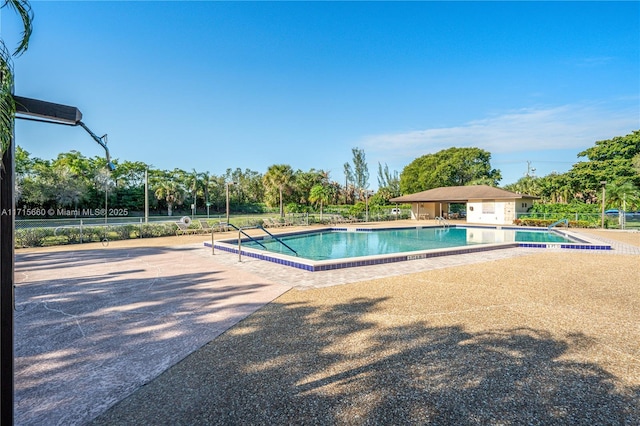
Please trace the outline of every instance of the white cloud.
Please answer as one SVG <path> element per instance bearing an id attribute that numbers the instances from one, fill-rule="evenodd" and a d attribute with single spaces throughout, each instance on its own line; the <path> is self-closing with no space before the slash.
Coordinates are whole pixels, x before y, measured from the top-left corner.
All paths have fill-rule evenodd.
<path id="1" fill-rule="evenodd" d="M 577 66 L 582 67 L 594 67 L 606 65 L 614 61 L 615 59 L 614 57 L 602 56 L 600 57 L 590 57 L 584 58 L 576 63 Z"/>
<path id="2" fill-rule="evenodd" d="M 438 128 L 387 134 L 375 135 L 364 138 L 362 146 L 375 157 L 398 160 L 402 159 L 410 161 L 420 156 L 452 147 L 477 147 L 494 153 L 525 152 L 570 149 L 584 149 L 593 145 L 595 141 L 625 135 L 640 127 L 640 115 L 636 98 L 634 105 L 622 111 L 609 110 L 600 105 L 568 105 L 549 108 L 529 108 L 468 122 L 456 127 Z"/>

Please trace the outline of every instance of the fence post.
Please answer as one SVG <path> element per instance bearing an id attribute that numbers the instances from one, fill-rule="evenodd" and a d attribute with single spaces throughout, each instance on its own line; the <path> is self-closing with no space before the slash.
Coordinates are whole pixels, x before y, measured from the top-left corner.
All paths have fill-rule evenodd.
<path id="1" fill-rule="evenodd" d="M 139 238 L 143 238 L 143 234 L 142 236 L 143 230 L 143 218 L 139 218 L 140 222 L 139 228 L 140 230 L 139 234 Z"/>
<path id="2" fill-rule="evenodd" d="M 80 242 L 82 245 L 83 241 L 83 221 L 84 220 L 80 219 Z"/>

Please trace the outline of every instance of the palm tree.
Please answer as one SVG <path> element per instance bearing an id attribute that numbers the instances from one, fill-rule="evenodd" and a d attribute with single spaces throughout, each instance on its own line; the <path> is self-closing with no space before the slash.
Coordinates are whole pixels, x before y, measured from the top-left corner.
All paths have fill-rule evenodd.
<path id="1" fill-rule="evenodd" d="M 180 187 L 176 182 L 172 181 L 163 181 L 154 193 L 159 200 L 164 199 L 167 203 L 167 208 L 168 216 L 172 216 L 173 212 L 173 206 L 176 204 L 182 204 L 184 197 L 183 193 Z"/>
<path id="2" fill-rule="evenodd" d="M 284 217 L 283 200 L 283 192 L 285 191 L 289 192 L 291 183 L 293 179 L 293 171 L 290 165 L 280 164 L 282 165 L 271 165 L 263 177 L 263 182 L 266 188 L 267 194 L 272 196 L 275 191 L 278 191 L 279 195 L 280 216 Z"/>
<path id="3" fill-rule="evenodd" d="M 621 185 L 610 184 L 606 186 L 606 204 L 608 207 L 627 210 L 627 209 L 634 210 L 640 205 L 640 190 L 630 182 L 626 182 Z"/>
<path id="4" fill-rule="evenodd" d="M 70 167 L 66 166 L 53 169 L 54 177 L 53 187 L 55 195 L 55 199 L 59 206 L 73 206 L 77 210 L 78 204 L 84 197 L 87 192 L 87 185 L 85 180 L 81 179 L 72 171 Z M 109 181 L 109 175 L 105 173 L 105 188 L 107 188 Z"/>
<path id="5" fill-rule="evenodd" d="M 348 194 L 349 182 L 353 182 L 354 179 L 353 170 L 350 163 L 346 162 L 344 165 L 345 183 L 344 191 L 345 201 L 344 199 L 345 204 L 348 204 Z"/>
<path id="6" fill-rule="evenodd" d="M 202 173 L 198 173 L 195 169 L 192 169 L 192 173 L 186 178 L 186 182 L 191 194 L 194 207 L 194 212 L 197 207 L 197 197 L 198 193 L 203 194 L 203 181 L 204 177 Z"/>
<path id="7" fill-rule="evenodd" d="M 332 187 L 320 184 L 312 186 L 309 196 L 309 201 L 320 204 L 320 220 L 323 221 L 323 205 L 329 203 L 332 196 Z"/>
<path id="8" fill-rule="evenodd" d="M 22 20 L 23 24 L 23 29 L 22 36 L 17 46 L 12 55 L 9 53 L 3 40 L 0 39 L 0 168 L 3 168 L 1 160 L 6 151 L 10 147 L 13 134 L 13 121 L 15 114 L 15 102 L 13 96 L 13 72 L 11 56 L 19 56 L 27 50 L 32 30 L 33 14 L 28 0 L 4 0 L 0 9 L 6 6 L 16 11 Z"/>

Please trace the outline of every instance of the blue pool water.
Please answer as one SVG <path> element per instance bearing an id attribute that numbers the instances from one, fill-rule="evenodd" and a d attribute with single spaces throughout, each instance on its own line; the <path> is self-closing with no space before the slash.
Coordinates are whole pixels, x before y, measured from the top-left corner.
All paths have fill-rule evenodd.
<path id="1" fill-rule="evenodd" d="M 279 237 L 280 240 L 297 252 L 298 256 L 311 260 L 325 260 L 388 254 L 474 245 L 481 244 L 518 242 L 563 243 L 573 241 L 557 233 L 548 231 L 524 231 L 512 229 L 477 228 L 452 227 L 450 228 L 410 228 L 358 231 L 329 230 Z M 258 240 L 271 252 L 292 255 L 292 251 L 276 240 L 267 238 Z M 247 241 L 242 246 L 263 250 L 265 249 L 254 241 Z"/>

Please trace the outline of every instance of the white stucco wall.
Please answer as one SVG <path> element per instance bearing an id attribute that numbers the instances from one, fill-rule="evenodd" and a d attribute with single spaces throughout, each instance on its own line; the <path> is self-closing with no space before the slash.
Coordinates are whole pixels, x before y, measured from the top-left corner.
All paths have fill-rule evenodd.
<path id="1" fill-rule="evenodd" d="M 533 205 L 533 199 L 525 198 L 524 199 L 506 200 L 468 200 L 466 212 L 467 216 L 466 220 L 470 223 L 476 223 L 496 225 L 511 225 L 520 213 L 526 213 Z M 412 219 L 425 218 L 425 213 L 427 219 L 432 219 L 439 215 L 441 207 L 444 212 L 448 211 L 449 207 L 447 203 L 412 203 L 411 208 L 411 213 Z"/>
<path id="2" fill-rule="evenodd" d="M 523 213 L 525 213 L 532 207 L 534 203 L 534 199 L 528 198 L 522 198 L 524 199 L 515 200 L 515 207 L 516 215 Z"/>
<path id="3" fill-rule="evenodd" d="M 467 204 L 467 222 L 497 225 L 512 224 L 515 217 L 515 205 L 513 200 L 470 200 Z"/>

